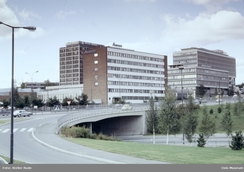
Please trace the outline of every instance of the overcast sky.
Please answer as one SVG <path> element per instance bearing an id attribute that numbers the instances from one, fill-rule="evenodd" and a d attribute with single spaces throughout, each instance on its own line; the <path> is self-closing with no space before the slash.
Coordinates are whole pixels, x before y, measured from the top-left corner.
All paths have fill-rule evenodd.
<path id="1" fill-rule="evenodd" d="M 109 46 L 114 42 L 121 45 L 125 48 L 146 52 L 167 55 L 169 64 L 172 64 L 172 55 L 174 51 L 178 51 L 183 48 L 196 47 L 214 50 L 219 49 L 225 51 L 228 55 L 236 58 L 237 72 L 237 84 L 244 82 L 244 0 L 40 0 L 36 1 L 32 0 L 0 0 L 0 21 L 16 26 L 33 26 L 38 27 L 36 31 L 32 32 L 22 29 L 15 29 L 15 78 L 17 86 L 22 82 L 30 82 L 32 74 L 37 70 L 40 72 L 33 74 L 33 81 L 38 82 L 42 82 L 47 79 L 53 82 L 59 82 L 59 48 L 64 47 L 67 42 L 82 41 L 103 44 Z M 0 88 L 6 88 L 11 87 L 11 29 L 3 25 L 0 25 Z"/>

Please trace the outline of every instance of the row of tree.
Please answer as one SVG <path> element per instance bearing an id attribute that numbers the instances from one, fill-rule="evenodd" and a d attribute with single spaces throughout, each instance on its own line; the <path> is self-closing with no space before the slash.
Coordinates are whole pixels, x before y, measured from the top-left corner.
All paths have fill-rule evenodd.
<path id="1" fill-rule="evenodd" d="M 194 139 L 194 135 L 195 135 L 198 127 L 199 132 L 203 135 L 206 140 L 211 136 L 216 133 L 216 127 L 215 118 L 212 114 L 211 110 L 208 112 L 206 105 L 202 109 L 202 116 L 201 120 L 202 121 L 198 120 L 199 106 L 195 104 L 192 96 L 189 96 L 186 105 L 182 106 L 183 105 L 177 105 L 175 101 L 175 95 L 170 88 L 166 88 L 165 94 L 165 98 L 159 106 L 159 108 L 155 105 L 153 97 L 150 98 L 150 107 L 147 113 L 146 123 L 148 132 L 153 133 L 153 132 L 161 134 L 167 135 L 167 144 L 168 142 L 168 134 L 178 134 L 181 130 L 185 135 L 185 137 L 189 143 L 192 143 Z M 225 110 L 222 119 L 221 124 L 228 137 L 232 133 L 233 123 L 231 116 L 230 104 L 226 104 Z M 234 114 L 239 115 L 241 110 L 243 110 L 242 106 L 243 102 L 236 102 L 234 108 Z M 222 110 L 221 108 L 218 111 L 220 114 Z"/>
<path id="2" fill-rule="evenodd" d="M 14 97 L 13 106 L 18 109 L 22 109 L 25 107 L 32 107 L 36 106 L 39 108 L 45 105 L 49 107 L 52 107 L 56 105 L 68 106 L 68 100 L 70 103 L 69 105 L 87 105 L 88 103 L 88 97 L 86 94 L 82 93 L 83 94 L 79 96 L 74 99 L 65 97 L 61 103 L 57 97 L 51 98 L 49 98 L 47 102 L 43 102 L 41 99 L 37 98 L 36 94 L 35 94 L 32 92 L 29 97 L 29 95 L 20 96 L 17 88 L 15 88 L 14 91 Z M 1 105 L 5 108 L 8 108 L 11 104 L 11 98 L 7 100 L 6 99 L 2 101 L 3 104 Z"/>

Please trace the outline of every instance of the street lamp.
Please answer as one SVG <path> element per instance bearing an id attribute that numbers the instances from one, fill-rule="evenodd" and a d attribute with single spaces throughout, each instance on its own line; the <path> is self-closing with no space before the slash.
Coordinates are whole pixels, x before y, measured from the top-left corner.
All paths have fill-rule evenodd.
<path id="1" fill-rule="evenodd" d="M 184 116 L 183 107 L 183 78 L 182 71 L 184 68 L 182 64 L 181 67 L 180 65 L 178 69 L 181 71 L 181 92 L 182 106 L 182 127 L 183 141 L 183 145 L 184 143 L 184 123 L 183 114 Z"/>
<path id="2" fill-rule="evenodd" d="M 10 160 L 9 164 L 13 164 L 13 142 L 14 138 L 13 129 L 13 120 L 14 122 L 13 114 L 13 110 L 14 106 L 13 108 L 14 100 L 14 29 L 20 29 L 18 28 L 26 29 L 30 31 L 32 31 L 36 30 L 36 27 L 31 26 L 25 27 L 15 27 L 7 24 L 0 21 L 0 24 L 2 24 L 6 26 L 11 28 L 12 30 L 12 68 L 11 85 L 11 126 L 10 131 L 11 129 L 10 138 Z"/>

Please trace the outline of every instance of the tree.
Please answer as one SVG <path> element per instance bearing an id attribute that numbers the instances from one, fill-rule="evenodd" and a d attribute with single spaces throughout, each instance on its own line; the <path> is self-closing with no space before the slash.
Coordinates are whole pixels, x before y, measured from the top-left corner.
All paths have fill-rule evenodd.
<path id="1" fill-rule="evenodd" d="M 199 127 L 200 134 L 201 132 L 204 136 L 206 140 L 216 132 L 215 122 L 213 118 L 211 118 L 207 111 L 207 107 L 205 105 L 203 108 L 203 115 L 200 128 Z"/>
<path id="2" fill-rule="evenodd" d="M 198 87 L 197 87 L 196 91 L 196 95 L 200 97 L 204 97 L 204 96 L 207 91 L 203 84 L 202 84 Z"/>
<path id="3" fill-rule="evenodd" d="M 21 86 L 21 90 L 22 89 L 26 88 L 26 84 L 23 82 L 22 81 L 20 88 Z"/>
<path id="4" fill-rule="evenodd" d="M 58 100 L 56 96 L 53 97 L 55 98 L 49 98 L 49 99 L 46 104 L 47 106 L 52 107 L 56 105 L 60 105 L 60 103 L 59 98 Z"/>
<path id="5" fill-rule="evenodd" d="M 146 120 L 146 124 L 148 132 L 153 133 L 153 129 L 156 133 L 158 132 L 157 127 L 158 123 L 157 110 L 155 106 L 153 97 L 150 97 L 149 102 L 149 110 L 145 113 L 147 113 Z"/>
<path id="6" fill-rule="evenodd" d="M 37 99 L 37 98 L 33 100 L 32 101 L 33 106 L 37 106 L 38 108 L 43 106 L 44 104 L 42 100 L 41 99 Z"/>
<path id="7" fill-rule="evenodd" d="M 195 105 L 194 100 L 192 96 L 189 96 L 188 99 L 188 101 L 186 105 L 185 112 L 186 115 L 184 123 L 184 131 L 186 135 L 186 139 L 187 139 L 189 143 L 192 143 L 194 134 L 195 134 L 197 128 L 198 122 L 198 109 L 195 108 Z"/>
<path id="8" fill-rule="evenodd" d="M 4 98 L 3 103 L 3 107 L 6 108 L 10 105 L 10 101 L 9 100 L 5 100 Z"/>
<path id="9" fill-rule="evenodd" d="M 168 135 L 171 134 L 175 134 L 179 132 L 181 127 L 180 124 L 177 114 L 176 103 L 175 104 L 176 96 L 173 91 L 169 88 L 166 88 L 165 93 L 165 97 L 160 106 L 159 115 L 158 128 L 160 133 L 165 134 L 167 134 L 167 145 L 168 143 Z"/>
<path id="10" fill-rule="evenodd" d="M 59 84 L 57 83 L 51 82 L 48 80 L 46 80 L 44 81 L 45 85 L 44 87 L 46 88 L 48 86 L 57 86 Z"/>
<path id="11" fill-rule="evenodd" d="M 238 94 L 237 98 L 238 96 L 238 100 L 235 104 L 234 102 L 234 110 L 233 108 L 234 115 L 235 115 L 240 117 L 242 109 L 243 109 L 243 105 L 242 98 L 240 94 Z"/>
<path id="12" fill-rule="evenodd" d="M 222 126 L 228 137 L 230 137 L 228 136 L 232 133 L 233 121 L 231 117 L 230 108 L 230 104 L 227 103 L 226 105 L 226 109 L 221 122 Z"/>
<path id="13" fill-rule="evenodd" d="M 236 135 L 235 136 L 231 134 L 232 138 L 231 144 L 229 145 L 232 150 L 242 150 L 240 149 L 244 148 L 244 138 L 241 131 L 235 132 Z"/>
<path id="14" fill-rule="evenodd" d="M 29 107 L 30 105 L 30 101 L 29 96 L 25 95 L 23 99 L 24 103 L 25 108 L 26 107 Z"/>
<path id="15" fill-rule="evenodd" d="M 203 134 L 199 134 L 199 136 L 197 142 L 198 143 L 197 146 L 200 147 L 204 147 L 206 143 L 206 139 L 205 141 L 204 136 Z"/>
<path id="16" fill-rule="evenodd" d="M 86 94 L 82 93 L 82 95 L 75 98 L 77 101 L 79 106 L 80 105 L 87 105 L 88 103 L 88 96 Z"/>
<path id="17" fill-rule="evenodd" d="M 63 99 L 62 105 L 65 106 L 72 105 L 76 105 L 76 101 L 75 103 L 74 99 L 66 97 Z M 70 101 L 70 104 L 66 103 L 69 101 Z"/>
<path id="18" fill-rule="evenodd" d="M 229 89 L 229 96 L 233 96 L 234 94 L 234 86 L 232 85 Z"/>

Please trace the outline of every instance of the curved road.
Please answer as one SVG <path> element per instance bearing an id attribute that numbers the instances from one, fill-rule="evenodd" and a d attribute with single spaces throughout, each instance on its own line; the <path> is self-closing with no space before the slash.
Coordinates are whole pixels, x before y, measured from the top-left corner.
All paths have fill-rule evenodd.
<path id="1" fill-rule="evenodd" d="M 55 130 L 57 119 L 66 114 L 62 113 L 50 113 L 48 114 L 40 114 L 34 115 L 30 117 L 26 117 L 22 120 L 14 123 L 14 159 L 26 162 L 32 164 L 156 164 L 164 164 L 163 162 L 153 161 L 121 155 L 92 149 L 69 142 L 61 138 L 55 134 Z M 10 153 L 10 124 L 7 124 L 0 126 L 0 154 L 9 157 Z M 8 117 L 0 117 L 0 119 L 10 119 L 9 115 Z M 18 118 L 14 120 L 20 120 Z"/>

